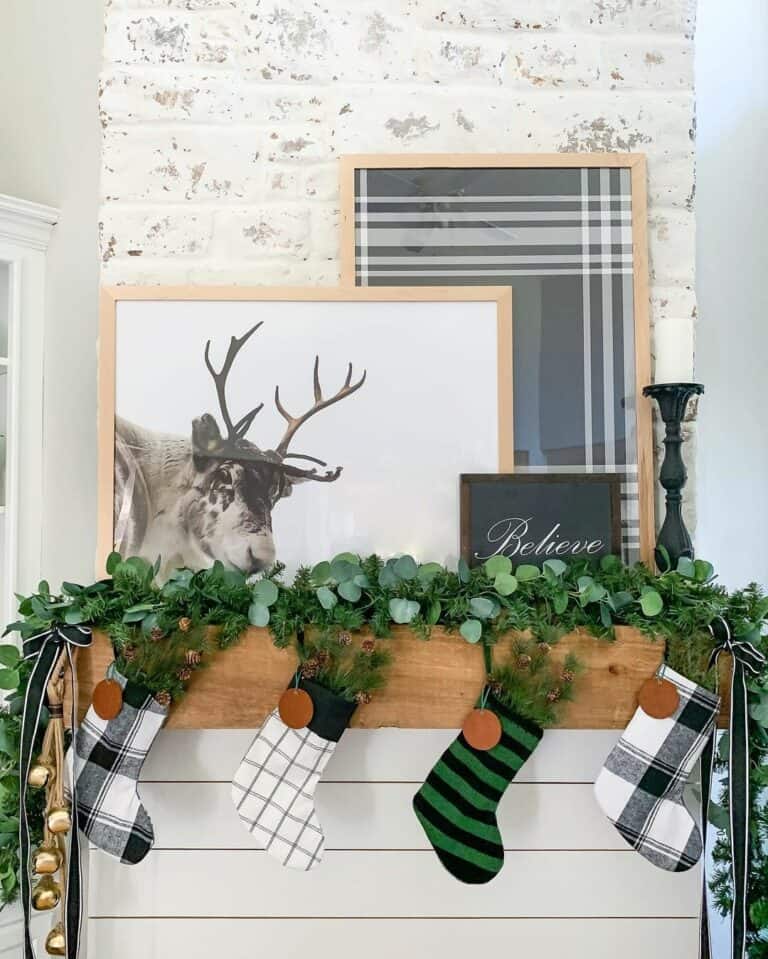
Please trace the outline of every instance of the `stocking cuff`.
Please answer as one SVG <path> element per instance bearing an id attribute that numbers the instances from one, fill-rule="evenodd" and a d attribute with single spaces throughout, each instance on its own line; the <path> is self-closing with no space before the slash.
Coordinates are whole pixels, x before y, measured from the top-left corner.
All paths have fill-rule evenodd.
<path id="1" fill-rule="evenodd" d="M 302 678 L 298 686 L 308 693 L 314 705 L 314 713 L 308 727 L 311 732 L 324 739 L 333 742 L 338 742 L 347 727 L 357 707 L 356 703 L 347 700 L 314 681 Z"/>
<path id="2" fill-rule="evenodd" d="M 502 719 L 504 719 L 516 725 L 526 732 L 529 736 L 538 741 L 542 738 L 544 730 L 539 724 L 528 718 L 515 709 L 505 704 L 495 696 L 491 694 L 488 700 L 487 706 Z"/>
<path id="3" fill-rule="evenodd" d="M 673 718 L 677 722 L 681 722 L 687 727 L 699 733 L 704 733 L 709 730 L 715 721 L 720 705 L 720 697 L 716 694 L 688 679 L 665 664 L 661 664 L 657 671 L 656 676 L 671 683 L 676 687 L 679 694 L 679 704 Z"/>
<path id="4" fill-rule="evenodd" d="M 147 687 L 127 679 L 113 666 L 110 672 L 109 676 L 123 688 L 123 703 L 131 706 L 138 710 L 142 709 L 163 716 L 168 715 L 169 707 L 158 703 L 153 694 Z"/>

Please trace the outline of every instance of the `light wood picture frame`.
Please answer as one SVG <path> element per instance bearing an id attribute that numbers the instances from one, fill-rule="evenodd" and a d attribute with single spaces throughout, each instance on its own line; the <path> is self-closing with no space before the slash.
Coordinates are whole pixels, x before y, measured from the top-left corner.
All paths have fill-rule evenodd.
<path id="1" fill-rule="evenodd" d="M 645 156 L 633 153 L 559 154 L 365 154 L 340 157 L 342 284 L 359 288 L 386 288 L 387 283 L 484 285 L 509 282 L 515 289 L 515 430 L 519 441 L 515 454 L 515 471 L 549 471 L 622 472 L 622 556 L 628 563 L 640 559 L 652 564 L 655 533 L 651 402 L 642 396 L 642 387 L 650 382 L 650 349 Z M 567 409 L 565 426 L 557 409 Z"/>
<path id="2" fill-rule="evenodd" d="M 252 574 L 276 559 L 287 564 L 287 574 L 344 550 L 390 554 L 407 550 L 426 559 L 456 562 L 459 548 L 458 474 L 466 469 L 509 470 L 513 459 L 512 294 L 510 287 L 353 289 L 347 288 L 143 287 L 119 286 L 102 289 L 100 347 L 98 572 L 115 545 L 123 554 L 161 560 L 161 577 L 177 566 L 203 567 L 218 559 Z"/>

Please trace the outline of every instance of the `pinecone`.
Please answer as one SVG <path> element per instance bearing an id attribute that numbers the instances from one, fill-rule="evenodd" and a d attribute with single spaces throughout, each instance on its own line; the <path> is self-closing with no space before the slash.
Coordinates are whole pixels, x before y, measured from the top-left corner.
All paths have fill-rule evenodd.
<path id="1" fill-rule="evenodd" d="M 306 660 L 301 667 L 301 674 L 303 678 L 310 679 L 316 677 L 319 671 L 319 664 L 316 658 L 313 657 Z"/>
<path id="2" fill-rule="evenodd" d="M 522 654 L 518 656 L 517 663 L 518 668 L 523 669 L 527 669 L 530 665 L 532 661 L 532 657 L 527 654 Z"/>
<path id="3" fill-rule="evenodd" d="M 178 672 L 178 677 L 180 681 L 185 682 L 189 680 L 192 676 L 193 670 L 187 666 L 183 666 Z"/>
<path id="4" fill-rule="evenodd" d="M 560 699 L 561 695 L 561 690 L 558 688 L 554 688 L 547 693 L 546 698 L 548 702 L 552 703 L 556 702 Z"/>
<path id="5" fill-rule="evenodd" d="M 178 629 L 183 633 L 189 632 L 192 627 L 192 620 L 188 617 L 181 617 L 178 622 Z"/>
<path id="6" fill-rule="evenodd" d="M 358 705 L 364 705 L 368 704 L 373 700 L 369 692 L 364 691 L 360 691 L 355 695 L 355 700 Z"/>
<path id="7" fill-rule="evenodd" d="M 324 668 L 328 664 L 330 657 L 328 651 L 324 650 L 319 650 L 315 653 L 313 658 L 317 661 L 317 663 L 320 668 Z"/>
<path id="8" fill-rule="evenodd" d="M 131 646 L 125 646 L 122 652 L 122 656 L 125 661 L 129 663 L 134 661 L 136 657 L 136 651 L 135 647 Z"/>
<path id="9" fill-rule="evenodd" d="M 537 649 L 541 654 L 546 655 L 551 651 L 551 645 L 545 642 L 539 642 L 537 645 Z"/>
<path id="10" fill-rule="evenodd" d="M 575 674 L 573 670 L 566 669 L 562 672 L 561 679 L 564 684 L 569 684 L 573 682 L 575 678 Z"/>
<path id="11" fill-rule="evenodd" d="M 185 656 L 185 661 L 188 666 L 195 667 L 200 664 L 202 657 L 201 651 L 193 650 L 187 650 Z"/>
<path id="12" fill-rule="evenodd" d="M 502 683 L 498 681 L 492 680 L 487 684 L 490 691 L 494 696 L 498 696 L 502 695 L 504 691 L 504 687 Z"/>
<path id="13" fill-rule="evenodd" d="M 154 626 L 150 631 L 149 635 L 151 640 L 155 642 L 159 641 L 163 638 L 165 634 L 162 628 L 158 626 Z"/>
<path id="14" fill-rule="evenodd" d="M 352 637 L 350 633 L 346 631 L 343 631 L 339 633 L 337 641 L 340 646 L 345 647 L 350 645 L 352 641 Z"/>
<path id="15" fill-rule="evenodd" d="M 166 690 L 162 690 L 154 694 L 154 699 L 159 705 L 163 707 L 167 707 L 171 704 L 172 698 L 170 693 Z"/>
<path id="16" fill-rule="evenodd" d="M 371 638 L 366 638 L 361 644 L 361 650 L 366 653 L 370 654 L 374 652 L 376 645 L 375 640 Z"/>

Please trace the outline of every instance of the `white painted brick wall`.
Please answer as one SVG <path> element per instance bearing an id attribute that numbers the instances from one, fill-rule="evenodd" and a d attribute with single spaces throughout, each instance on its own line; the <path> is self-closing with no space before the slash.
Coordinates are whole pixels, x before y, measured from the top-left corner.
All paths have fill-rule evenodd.
<path id="1" fill-rule="evenodd" d="M 101 102 L 104 142 L 101 243 L 104 282 L 336 283 L 338 275 L 338 196 L 336 158 L 345 152 L 638 150 L 648 154 L 653 324 L 675 324 L 681 336 L 660 330 L 659 343 L 693 344 L 694 194 L 693 0 L 471 0 L 450 4 L 442 0 L 135 0 L 108 0 Z"/>

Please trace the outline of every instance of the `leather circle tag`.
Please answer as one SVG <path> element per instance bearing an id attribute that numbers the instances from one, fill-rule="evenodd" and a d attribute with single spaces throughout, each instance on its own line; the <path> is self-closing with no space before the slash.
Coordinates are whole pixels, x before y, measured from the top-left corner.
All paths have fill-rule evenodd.
<path id="1" fill-rule="evenodd" d="M 465 719 L 462 729 L 464 737 L 470 746 L 481 751 L 487 751 L 495 747 L 501 741 L 502 729 L 500 721 L 493 711 L 486 709 L 475 708 Z"/>
<path id="2" fill-rule="evenodd" d="M 105 679 L 98 683 L 94 689 L 92 699 L 93 709 L 100 718 L 106 721 L 116 718 L 121 712 L 123 700 L 122 689 L 119 683 L 113 680 Z"/>
<path id="3" fill-rule="evenodd" d="M 664 719 L 671 717 L 675 712 L 679 704 L 679 694 L 675 685 L 667 680 L 654 677 L 647 680 L 642 686 L 638 694 L 638 703 L 645 713 L 653 718 Z"/>
<path id="4" fill-rule="evenodd" d="M 306 691 L 298 688 L 290 688 L 283 693 L 278 704 L 279 715 L 284 724 L 290 728 L 297 729 L 305 728 L 312 719 L 314 712 L 314 705 L 312 699 Z"/>

